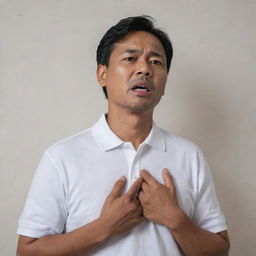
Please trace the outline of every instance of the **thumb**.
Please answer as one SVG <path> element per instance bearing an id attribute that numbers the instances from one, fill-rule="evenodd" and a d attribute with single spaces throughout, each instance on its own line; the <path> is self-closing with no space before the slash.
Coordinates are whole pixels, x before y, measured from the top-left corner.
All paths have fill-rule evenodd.
<path id="1" fill-rule="evenodd" d="M 163 179 L 166 186 L 166 187 L 171 188 L 173 187 L 173 181 L 171 176 L 167 168 L 165 168 L 164 170 L 163 168 L 162 175 Z"/>
<path id="2" fill-rule="evenodd" d="M 138 193 L 141 188 L 141 186 L 143 182 L 143 179 L 144 178 L 140 177 L 135 180 L 137 181 L 135 181 L 127 192 L 126 194 L 132 198 L 136 199 L 135 198 L 137 197 Z"/>
<path id="3" fill-rule="evenodd" d="M 109 196 L 111 199 L 115 199 L 119 197 L 123 189 L 126 182 L 126 178 L 125 176 L 121 176 L 115 183 L 109 195 Z"/>

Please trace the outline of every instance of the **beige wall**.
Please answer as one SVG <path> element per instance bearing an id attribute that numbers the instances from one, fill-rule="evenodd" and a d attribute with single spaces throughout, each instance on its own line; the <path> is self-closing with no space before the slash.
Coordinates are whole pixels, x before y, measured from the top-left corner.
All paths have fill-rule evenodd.
<path id="1" fill-rule="evenodd" d="M 232 245 L 231 256 L 254 256 L 256 223 L 256 172 L 255 168 L 256 138 L 256 85 L 255 72 L 256 52 L 255 47 L 256 1 L 242 0 L 200 0 L 196 1 L 182 0 L 155 1 L 143 0 L 118 1 L 54 0 L 0 0 L 0 151 L 0 198 L 1 202 L 0 221 L 0 255 L 7 256 L 15 254 L 17 221 L 22 210 L 31 179 L 43 151 L 54 142 L 84 129 L 93 124 L 102 112 L 106 110 L 106 102 L 95 78 L 95 53 L 98 42 L 107 28 L 123 17 L 141 14 L 149 14 L 155 17 L 159 25 L 167 31 L 172 39 L 175 51 L 173 62 L 165 96 L 155 113 L 155 119 L 160 126 L 174 133 L 185 137 L 197 143 L 205 153 L 211 167 L 220 201 L 227 218 Z"/>

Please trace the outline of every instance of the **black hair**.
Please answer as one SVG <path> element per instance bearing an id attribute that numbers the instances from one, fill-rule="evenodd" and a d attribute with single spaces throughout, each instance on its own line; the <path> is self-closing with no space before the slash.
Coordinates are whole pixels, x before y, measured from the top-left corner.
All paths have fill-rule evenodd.
<path id="1" fill-rule="evenodd" d="M 105 34 L 101 40 L 98 46 L 97 51 L 97 65 L 102 64 L 108 66 L 111 53 L 114 47 L 114 44 L 122 39 L 127 36 L 130 32 L 135 31 L 144 31 L 148 32 L 152 34 L 158 38 L 162 44 L 165 52 L 167 63 L 167 74 L 170 68 L 171 62 L 173 55 L 173 50 L 172 45 L 169 38 L 167 34 L 154 26 L 154 19 L 146 14 L 141 16 L 129 17 L 121 20 L 115 25 L 110 28 Z M 106 87 L 102 87 L 106 98 L 108 98 Z"/>

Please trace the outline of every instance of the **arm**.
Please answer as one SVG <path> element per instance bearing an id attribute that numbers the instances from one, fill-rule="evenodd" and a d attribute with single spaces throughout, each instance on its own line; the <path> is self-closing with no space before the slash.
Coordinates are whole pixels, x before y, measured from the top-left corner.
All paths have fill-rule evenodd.
<path id="1" fill-rule="evenodd" d="M 166 226 L 172 234 L 178 245 L 186 256 L 227 256 L 229 248 L 229 239 L 226 231 L 221 232 L 216 234 L 202 229 L 194 224 L 179 207 L 172 178 L 166 168 L 163 172 L 163 177 L 165 185 L 161 184 L 154 179 L 147 171 L 143 170 L 141 171 L 141 175 L 144 179 L 142 186 L 142 190 L 139 195 L 139 198 L 143 207 L 143 214 L 147 219 Z"/>
<path id="2" fill-rule="evenodd" d="M 94 221 L 79 228 L 71 232 L 57 235 L 45 236 L 38 239 L 24 236 L 19 237 L 17 252 L 17 256 L 35 256 L 33 255 L 42 256 L 48 256 L 52 255 L 57 256 L 76 256 L 83 255 L 101 244 L 106 240 L 111 237 L 127 231 L 139 224 L 143 219 L 141 216 L 142 209 L 138 200 L 137 199 L 138 191 L 140 190 L 143 179 L 139 178 L 135 181 L 126 194 L 120 196 L 122 190 L 125 184 L 126 179 L 122 176 L 115 184 L 111 192 L 106 199 L 99 218 Z"/>
<path id="3" fill-rule="evenodd" d="M 170 225 L 168 228 L 172 234 L 174 238 L 186 256 L 228 256 L 229 246 L 229 240 L 228 236 L 227 231 L 217 233 L 213 233 L 202 229 L 197 226 L 181 211 L 181 215 L 177 222 L 175 226 Z"/>
<path id="4" fill-rule="evenodd" d="M 18 241 L 17 256 L 48 255 L 60 255 L 62 256 L 67 255 L 71 256 L 76 255 L 81 255 L 96 247 L 105 241 L 110 235 L 107 229 L 106 223 L 98 219 L 86 225 L 71 232 L 64 234 L 45 236 L 38 239 L 24 236 L 20 236 Z"/>

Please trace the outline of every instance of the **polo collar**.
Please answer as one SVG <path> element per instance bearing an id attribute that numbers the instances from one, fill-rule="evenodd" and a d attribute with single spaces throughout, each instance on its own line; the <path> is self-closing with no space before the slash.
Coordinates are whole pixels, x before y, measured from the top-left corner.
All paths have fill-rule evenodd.
<path id="1" fill-rule="evenodd" d="M 103 114 L 102 114 L 98 121 L 92 126 L 91 130 L 95 140 L 98 145 L 104 149 L 104 151 L 108 151 L 117 147 L 126 142 L 122 140 L 110 129 L 110 128 L 107 122 L 106 117 L 107 113 Z M 147 144 L 158 150 L 163 151 L 165 151 L 165 145 L 164 132 L 156 125 L 154 121 L 153 122 L 152 128 L 148 136 L 142 143 L 143 144 Z"/>

